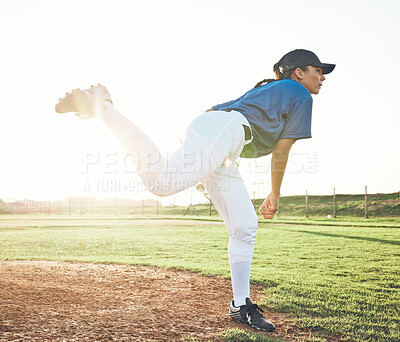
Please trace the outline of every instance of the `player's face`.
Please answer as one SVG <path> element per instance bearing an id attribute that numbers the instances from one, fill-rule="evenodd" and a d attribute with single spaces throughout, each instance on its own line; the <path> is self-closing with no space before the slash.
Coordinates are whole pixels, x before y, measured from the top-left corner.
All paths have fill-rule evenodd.
<path id="1" fill-rule="evenodd" d="M 318 67 L 308 66 L 308 68 L 306 71 L 302 71 L 298 81 L 309 90 L 311 94 L 318 94 L 322 85 L 322 83 L 325 79 L 325 77 L 322 73 L 322 69 Z"/>

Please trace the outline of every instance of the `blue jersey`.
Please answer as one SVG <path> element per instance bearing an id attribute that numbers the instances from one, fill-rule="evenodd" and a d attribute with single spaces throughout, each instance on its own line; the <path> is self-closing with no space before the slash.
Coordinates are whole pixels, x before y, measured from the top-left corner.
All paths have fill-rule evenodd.
<path id="1" fill-rule="evenodd" d="M 244 147 L 241 157 L 250 158 L 260 157 L 271 153 L 278 139 L 291 138 L 300 139 L 307 138 L 311 138 L 311 128 L 312 100 L 310 92 L 300 83 L 294 80 L 288 79 L 271 82 L 250 90 L 238 99 L 214 106 L 212 110 L 234 110 L 243 114 L 246 118 L 251 126 L 253 137 L 252 142 Z"/>

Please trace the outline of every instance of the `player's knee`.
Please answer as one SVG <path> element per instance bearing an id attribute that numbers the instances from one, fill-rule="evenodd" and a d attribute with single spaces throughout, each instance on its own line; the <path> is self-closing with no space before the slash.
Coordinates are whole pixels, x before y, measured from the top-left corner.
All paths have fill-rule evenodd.
<path id="1" fill-rule="evenodd" d="M 255 245 L 256 236 L 258 227 L 258 218 L 255 212 L 253 214 L 242 218 L 241 220 L 236 222 L 228 229 L 230 237 L 241 242 Z"/>

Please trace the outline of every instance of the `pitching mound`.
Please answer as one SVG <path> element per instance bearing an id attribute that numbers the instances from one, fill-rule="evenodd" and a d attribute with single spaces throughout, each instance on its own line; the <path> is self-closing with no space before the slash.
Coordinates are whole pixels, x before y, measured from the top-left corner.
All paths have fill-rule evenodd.
<path id="1" fill-rule="evenodd" d="M 6 261 L 0 261 L 0 341 L 181 341 L 190 336 L 202 340 L 218 340 L 215 334 L 221 333 L 227 328 L 237 328 L 253 330 L 240 323 L 233 322 L 227 314 L 231 297 L 231 285 L 228 279 L 203 276 L 192 272 L 139 266 L 41 261 Z M 288 341 L 305 341 L 311 332 L 297 328 L 284 314 L 266 312 L 266 317 L 276 324 L 278 330 L 273 333 L 262 333 L 270 337 L 281 337 Z M 258 300 L 264 294 L 261 286 L 252 286 L 252 298 Z"/>

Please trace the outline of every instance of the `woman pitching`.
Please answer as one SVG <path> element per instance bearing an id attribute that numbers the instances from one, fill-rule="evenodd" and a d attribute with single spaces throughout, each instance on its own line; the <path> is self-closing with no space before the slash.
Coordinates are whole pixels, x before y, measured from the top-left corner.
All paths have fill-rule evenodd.
<path id="1" fill-rule="evenodd" d="M 266 219 L 272 219 L 277 209 L 280 188 L 291 147 L 296 140 L 311 137 L 312 94 L 318 94 L 326 74 L 330 73 L 336 65 L 322 63 L 312 51 L 297 49 L 286 54 L 274 66 L 275 79 L 265 79 L 238 99 L 214 106 L 205 113 L 196 118 L 188 127 L 183 145 L 167 159 L 162 156 L 152 140 L 135 125 L 115 110 L 109 94 L 105 87 L 98 85 L 85 90 L 75 90 L 60 100 L 55 109 L 59 113 L 76 112 L 78 116 L 86 118 L 96 117 L 112 130 L 129 154 L 144 184 L 149 191 L 158 196 L 168 196 L 188 188 L 200 182 L 204 185 L 225 224 L 230 238 L 228 249 L 233 292 L 229 313 L 232 319 L 248 324 L 257 329 L 267 331 L 275 331 L 275 326 L 264 318 L 259 307 L 250 301 L 250 272 L 258 224 L 257 216 L 235 161 L 240 156 L 246 158 L 256 158 L 272 153 L 271 192 L 259 208 L 260 214 Z"/>

